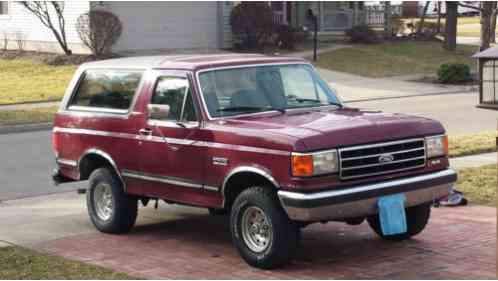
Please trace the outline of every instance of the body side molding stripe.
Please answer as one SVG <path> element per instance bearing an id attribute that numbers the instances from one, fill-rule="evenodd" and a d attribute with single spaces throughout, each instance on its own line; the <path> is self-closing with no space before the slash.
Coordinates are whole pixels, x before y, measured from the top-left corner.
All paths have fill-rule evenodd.
<path id="1" fill-rule="evenodd" d="M 69 166 L 76 167 L 78 166 L 78 162 L 74 160 L 59 158 L 57 158 L 56 161 L 57 163 Z"/>
<path id="2" fill-rule="evenodd" d="M 142 141 L 165 142 L 170 144 L 189 145 L 222 149 L 234 150 L 238 151 L 259 153 L 286 156 L 290 156 L 290 151 L 279 150 L 262 148 L 242 145 L 237 145 L 213 142 L 201 141 L 186 139 L 172 138 L 153 136 L 143 136 L 135 134 L 115 132 L 95 130 L 86 129 L 54 127 L 53 132 L 67 133 L 72 134 L 82 134 L 100 136 L 115 137 L 129 139 L 134 139 Z"/>
<path id="3" fill-rule="evenodd" d="M 148 181 L 152 181 L 170 184 L 176 185 L 193 188 L 200 189 L 204 188 L 202 184 L 195 183 L 191 181 L 185 179 L 173 177 L 161 176 L 153 174 L 139 172 L 135 171 L 127 170 L 123 170 L 121 174 L 125 177 L 145 180 Z"/>

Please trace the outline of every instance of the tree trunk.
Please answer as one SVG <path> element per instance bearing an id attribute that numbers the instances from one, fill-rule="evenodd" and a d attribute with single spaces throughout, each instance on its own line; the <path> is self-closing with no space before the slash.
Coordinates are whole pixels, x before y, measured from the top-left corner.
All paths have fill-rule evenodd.
<path id="1" fill-rule="evenodd" d="M 429 7 L 430 1 L 426 1 L 423 12 L 420 18 L 419 25 L 417 29 L 417 34 L 420 34 L 423 29 L 423 27 L 425 20 L 426 15 Z"/>
<path id="2" fill-rule="evenodd" d="M 490 47 L 491 35 L 491 16 L 494 2 L 482 2 L 481 5 L 482 5 L 481 16 L 481 40 L 480 51 L 486 50 Z"/>
<path id="3" fill-rule="evenodd" d="M 438 1 L 437 4 L 437 32 L 438 34 L 441 33 L 441 2 Z"/>
<path id="4" fill-rule="evenodd" d="M 446 14 L 445 35 L 444 48 L 450 51 L 455 51 L 456 49 L 457 24 L 457 18 L 458 2 L 452 1 L 446 1 Z"/>
<path id="5" fill-rule="evenodd" d="M 491 35 L 490 42 L 492 43 L 496 43 L 496 27 L 498 11 L 498 4 L 497 2 L 493 2 L 493 9 L 491 14 L 491 18 L 490 37 Z"/>
<path id="6" fill-rule="evenodd" d="M 384 37 L 387 39 L 392 37 L 393 33 L 392 23 L 392 19 L 391 6 L 390 1 L 385 1 L 384 4 Z"/>

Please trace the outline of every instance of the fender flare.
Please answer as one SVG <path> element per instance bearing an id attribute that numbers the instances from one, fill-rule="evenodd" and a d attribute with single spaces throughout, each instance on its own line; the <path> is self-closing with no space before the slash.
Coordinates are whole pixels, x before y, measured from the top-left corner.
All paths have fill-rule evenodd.
<path id="1" fill-rule="evenodd" d="M 223 183 L 221 187 L 221 193 L 223 197 L 223 206 L 225 205 L 226 191 L 226 187 L 228 182 L 232 177 L 237 175 L 241 173 L 253 173 L 261 176 L 268 180 L 277 190 L 279 188 L 279 184 L 271 174 L 271 172 L 267 169 L 263 167 L 259 166 L 238 166 L 230 171 L 225 177 L 223 181 Z"/>
<path id="2" fill-rule="evenodd" d="M 86 157 L 90 155 L 96 155 L 101 157 L 105 159 L 111 165 L 115 172 L 118 176 L 123 185 L 124 190 L 126 191 L 126 185 L 116 164 L 112 157 L 107 153 L 99 149 L 93 148 L 87 150 L 82 154 L 77 163 L 77 168 L 79 173 L 80 173 L 79 177 L 81 178 L 81 163 L 85 158 Z"/>

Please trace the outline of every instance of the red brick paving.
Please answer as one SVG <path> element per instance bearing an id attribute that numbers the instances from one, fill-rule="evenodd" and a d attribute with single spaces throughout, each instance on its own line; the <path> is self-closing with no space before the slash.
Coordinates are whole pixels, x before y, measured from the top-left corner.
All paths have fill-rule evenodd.
<path id="1" fill-rule="evenodd" d="M 107 267 L 118 271 L 125 272 L 137 277 L 155 279 L 428 279 L 496 279 L 496 208 L 470 206 L 466 207 L 433 209 L 431 221 L 425 231 L 410 241 L 394 243 L 381 240 L 371 231 L 366 223 L 359 226 L 351 226 L 340 223 L 316 224 L 304 228 L 302 244 L 294 261 L 289 265 L 281 269 L 270 271 L 261 270 L 250 267 L 240 258 L 231 243 L 228 225 L 226 218 L 196 215 L 158 224 L 136 227 L 132 233 L 118 236 L 99 234 L 81 235 L 52 241 L 41 247 L 48 252 L 69 258 Z"/>

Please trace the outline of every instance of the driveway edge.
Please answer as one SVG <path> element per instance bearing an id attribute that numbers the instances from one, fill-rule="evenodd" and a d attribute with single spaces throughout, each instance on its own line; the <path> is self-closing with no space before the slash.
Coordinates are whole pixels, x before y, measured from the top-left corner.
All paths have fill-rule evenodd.
<path id="1" fill-rule="evenodd" d="M 51 122 L 48 122 L 44 123 L 33 123 L 14 125 L 0 125 L 0 135 L 3 134 L 19 133 L 35 131 L 48 130 L 52 128 L 53 124 Z"/>

